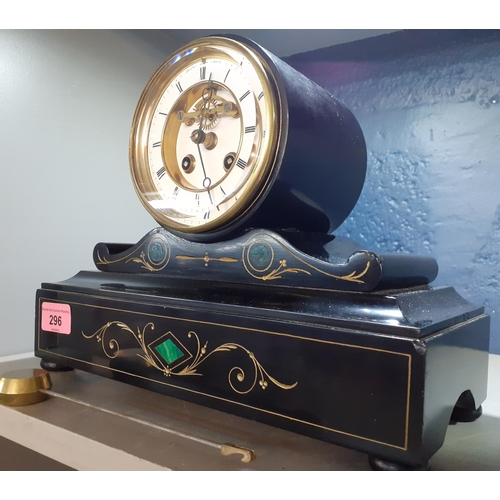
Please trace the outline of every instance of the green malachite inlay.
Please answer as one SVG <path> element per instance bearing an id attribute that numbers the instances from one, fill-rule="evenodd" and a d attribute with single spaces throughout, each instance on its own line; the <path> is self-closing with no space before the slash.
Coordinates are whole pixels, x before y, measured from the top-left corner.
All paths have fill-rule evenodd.
<path id="1" fill-rule="evenodd" d="M 156 263 L 160 263 L 165 257 L 165 249 L 162 244 L 156 241 L 150 246 L 149 251 L 149 256 L 152 262 Z"/>
<path id="2" fill-rule="evenodd" d="M 167 339 L 166 341 L 159 345 L 155 347 L 156 350 L 167 363 L 170 364 L 174 362 L 183 356 L 183 352 L 175 345 L 171 339 Z"/>
<path id="3" fill-rule="evenodd" d="M 250 252 L 250 259 L 253 266 L 257 268 L 264 267 L 268 266 L 271 260 L 271 252 L 268 246 L 260 245 L 252 245 Z"/>

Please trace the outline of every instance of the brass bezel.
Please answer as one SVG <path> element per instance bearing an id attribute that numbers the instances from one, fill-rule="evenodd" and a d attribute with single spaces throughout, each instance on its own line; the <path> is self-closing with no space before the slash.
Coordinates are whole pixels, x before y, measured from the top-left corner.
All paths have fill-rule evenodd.
<path id="1" fill-rule="evenodd" d="M 132 123 L 129 154 L 131 174 L 135 190 L 142 204 L 158 223 L 167 228 L 190 234 L 212 232 L 224 229 L 243 217 L 254 206 L 269 183 L 278 155 L 283 118 L 282 101 L 274 72 L 267 60 L 256 48 L 234 39 L 223 37 L 208 37 L 193 41 L 176 52 L 156 71 L 146 86 L 139 100 Z M 147 148 L 149 131 L 154 112 L 163 93 L 180 71 L 202 59 L 214 55 L 225 58 L 232 59 L 224 49 L 238 52 L 249 60 L 261 81 L 266 97 L 265 108 L 267 128 L 265 137 L 261 137 L 259 150 L 255 152 L 252 171 L 238 192 L 238 200 L 222 215 L 216 219 L 197 226 L 188 226 L 171 219 L 163 212 L 154 208 L 150 202 L 162 199 L 158 193 L 152 179 L 148 162 Z"/>

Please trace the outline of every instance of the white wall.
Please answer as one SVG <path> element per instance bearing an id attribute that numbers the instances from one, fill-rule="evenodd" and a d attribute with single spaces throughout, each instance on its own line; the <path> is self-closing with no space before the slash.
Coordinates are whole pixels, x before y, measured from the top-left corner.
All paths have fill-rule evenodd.
<path id="1" fill-rule="evenodd" d="M 94 269 L 92 252 L 97 241 L 133 243 L 157 225 L 140 204 L 132 185 L 129 172 L 128 149 L 129 132 L 134 110 L 142 90 L 155 70 L 176 48 L 175 42 L 168 44 L 168 38 L 155 46 L 127 31 L 95 30 L 0 30 L 0 145 L 1 149 L 0 216 L 0 356 L 33 351 L 35 292 L 43 281 L 62 281 L 85 269 Z"/>

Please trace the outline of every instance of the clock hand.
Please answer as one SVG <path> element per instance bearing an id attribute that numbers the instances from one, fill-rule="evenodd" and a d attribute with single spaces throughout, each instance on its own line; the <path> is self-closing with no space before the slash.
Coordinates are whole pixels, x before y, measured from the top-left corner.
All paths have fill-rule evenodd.
<path id="1" fill-rule="evenodd" d="M 209 195 L 210 203 L 213 204 L 213 202 L 210 191 L 211 181 L 211 180 L 206 174 L 206 172 L 201 151 L 200 144 L 196 142 L 199 155 L 201 162 L 204 178 L 203 183 L 203 187 L 207 189 L 208 195 Z"/>
<path id="2" fill-rule="evenodd" d="M 214 90 L 210 88 L 210 80 L 205 90 L 203 91 L 202 96 L 204 103 L 200 111 L 200 121 L 198 129 L 194 131 L 191 135 L 191 139 L 196 143 L 201 162 L 204 178 L 203 183 L 203 187 L 207 189 L 211 205 L 213 203 L 210 191 L 211 179 L 207 176 L 204 164 L 203 157 L 201 150 L 200 143 L 204 142 L 206 135 L 202 130 L 204 123 L 207 106 L 211 99 Z M 208 96 L 204 91 L 209 91 Z"/>

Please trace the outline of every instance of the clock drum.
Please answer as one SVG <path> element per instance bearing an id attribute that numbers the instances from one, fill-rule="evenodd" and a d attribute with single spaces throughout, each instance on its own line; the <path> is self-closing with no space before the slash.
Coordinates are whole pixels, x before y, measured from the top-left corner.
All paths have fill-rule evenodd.
<path id="1" fill-rule="evenodd" d="M 222 240 L 248 228 L 286 229 L 329 234 L 344 221 L 358 200 L 366 174 L 366 146 L 360 126 L 351 112 L 328 92 L 252 41 L 232 35 L 198 39 L 175 52 L 153 75 L 141 95 L 133 120 L 130 143 L 130 165 L 134 186 L 141 202 L 160 225 L 177 235 L 192 241 L 206 242 Z"/>

